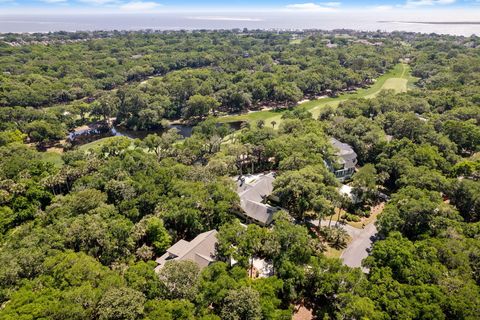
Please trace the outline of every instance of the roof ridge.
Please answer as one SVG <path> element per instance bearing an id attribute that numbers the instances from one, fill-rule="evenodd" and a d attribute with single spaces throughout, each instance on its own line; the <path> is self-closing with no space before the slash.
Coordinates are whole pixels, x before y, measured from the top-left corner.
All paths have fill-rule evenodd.
<path id="1" fill-rule="evenodd" d="M 269 204 L 256 201 L 248 199 L 245 201 L 250 202 L 257 204 L 262 205 L 266 207 L 274 207 L 270 205 Z"/>
<path id="2" fill-rule="evenodd" d="M 204 259 L 209 261 L 213 261 L 214 259 L 212 257 L 206 256 L 202 254 L 198 253 L 196 253 L 194 254 Z"/>
<path id="3" fill-rule="evenodd" d="M 208 233 L 209 233 L 203 240 L 197 243 L 188 250 L 181 256 L 177 257 L 180 258 L 182 258 L 192 251 L 194 249 L 206 239 L 214 232 L 217 233 L 217 230 L 215 229 L 208 231 L 202 233 L 198 235 L 193 239 L 189 242 L 190 244 L 194 240 L 201 235 Z"/>

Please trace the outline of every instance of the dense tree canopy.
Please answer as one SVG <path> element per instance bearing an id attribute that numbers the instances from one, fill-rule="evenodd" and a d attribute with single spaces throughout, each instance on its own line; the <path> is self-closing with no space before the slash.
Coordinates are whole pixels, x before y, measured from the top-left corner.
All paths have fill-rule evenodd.
<path id="1" fill-rule="evenodd" d="M 291 319 L 293 311 L 301 305 L 311 309 L 316 319 L 476 319 L 480 313 L 480 156 L 480 42 L 478 38 L 398 33 L 339 31 L 278 32 L 238 31 L 110 32 L 1 35 L 0 46 L 0 266 L 0 319 Z M 240 200 L 235 188 L 237 176 L 274 171 L 273 195 L 262 200 L 280 208 L 271 226 L 263 227 L 239 219 Z M 189 241 L 212 228 L 218 230 L 215 262 L 202 270 L 194 261 L 170 261 L 157 272 L 155 260 L 177 241 Z M 412 73 L 407 92 L 384 91 L 370 96 L 343 94 L 333 103 L 314 111 L 315 101 L 295 108 L 297 101 L 326 95 L 335 96 L 370 84 L 400 61 L 407 61 Z M 333 218 L 350 221 L 350 229 L 366 221 L 376 219 L 377 237 L 362 268 L 349 268 L 331 254 L 345 246 L 349 236 L 339 222 L 330 227 Z M 331 136 L 352 146 L 358 156 L 358 165 L 352 178 L 342 182 L 352 187 L 350 197 L 339 195 L 340 183 L 325 164 L 338 162 L 338 152 L 330 144 Z M 147 132 L 136 140 L 127 136 L 109 137 L 84 145 L 65 142 L 68 130 L 87 130 L 87 136 L 109 132 L 113 122 L 120 128 Z M 220 124 L 222 116 L 265 108 L 273 110 L 240 115 L 242 124 Z M 193 129 L 182 137 L 171 121 L 195 124 Z M 262 278 L 254 265 L 260 261 L 272 267 L 268 278 Z M 369 216 L 379 201 L 386 202 L 379 217 Z"/>

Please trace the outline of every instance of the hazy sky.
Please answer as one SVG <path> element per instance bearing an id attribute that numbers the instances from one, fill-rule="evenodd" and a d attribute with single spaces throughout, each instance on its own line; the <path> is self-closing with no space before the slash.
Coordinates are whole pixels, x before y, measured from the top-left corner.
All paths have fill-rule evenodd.
<path id="1" fill-rule="evenodd" d="M 350 0 L 339 0 L 311 2 L 311 0 L 282 0 L 278 1 L 270 0 L 249 0 L 245 1 L 233 0 L 206 0 L 202 1 L 182 0 L 0 0 L 0 15 L 5 14 L 88 13 L 129 13 L 182 12 L 241 12 L 302 12 L 332 14 L 357 10 L 362 10 L 372 12 L 418 12 L 422 11 L 430 13 L 438 12 L 455 20 L 466 18 L 471 19 L 480 18 L 480 0 L 389 0 L 385 1 L 369 0 L 354 1 Z"/>

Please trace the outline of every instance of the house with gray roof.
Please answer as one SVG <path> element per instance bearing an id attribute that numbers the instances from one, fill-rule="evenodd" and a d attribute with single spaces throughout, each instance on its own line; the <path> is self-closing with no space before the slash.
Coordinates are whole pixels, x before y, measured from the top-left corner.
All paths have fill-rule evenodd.
<path id="1" fill-rule="evenodd" d="M 331 170 L 340 181 L 343 181 L 351 177 L 355 171 L 355 169 L 357 162 L 357 155 L 353 149 L 350 145 L 342 142 L 334 138 L 331 138 L 330 141 L 332 145 L 336 151 L 337 161 L 334 163 L 326 163 L 327 167 Z"/>
<path id="2" fill-rule="evenodd" d="M 206 267 L 211 263 L 215 261 L 215 253 L 217 242 L 217 237 L 216 239 L 217 232 L 216 230 L 212 230 L 200 234 L 191 241 L 187 241 L 182 239 L 169 248 L 165 254 L 155 260 L 159 264 L 155 269 L 156 273 L 169 261 L 179 261 L 188 260 L 196 262 L 202 269 Z"/>
<path id="3" fill-rule="evenodd" d="M 269 205 L 266 201 L 273 191 L 273 181 L 275 180 L 274 173 L 271 172 L 266 174 L 248 175 L 237 178 L 237 192 L 240 198 L 240 205 L 242 210 L 239 214 L 249 222 L 258 224 L 262 226 L 268 226 L 273 220 L 273 216 L 280 208 Z"/>

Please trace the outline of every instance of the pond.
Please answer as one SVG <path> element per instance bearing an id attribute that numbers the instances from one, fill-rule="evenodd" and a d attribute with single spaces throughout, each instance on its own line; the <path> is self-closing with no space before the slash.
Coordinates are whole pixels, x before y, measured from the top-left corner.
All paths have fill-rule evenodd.
<path id="1" fill-rule="evenodd" d="M 133 139 L 143 139 L 150 134 L 161 134 L 166 131 L 162 129 L 157 130 L 139 131 L 129 130 L 123 127 L 113 126 L 110 128 L 99 124 L 75 130 L 74 132 L 69 133 L 67 140 L 74 145 L 81 145 L 95 141 L 106 137 L 117 136 L 124 136 Z M 176 128 L 183 139 L 191 136 L 193 131 L 194 126 L 185 124 L 170 124 L 168 129 Z M 227 123 L 232 130 L 235 131 L 240 130 L 244 121 L 236 121 Z"/>

